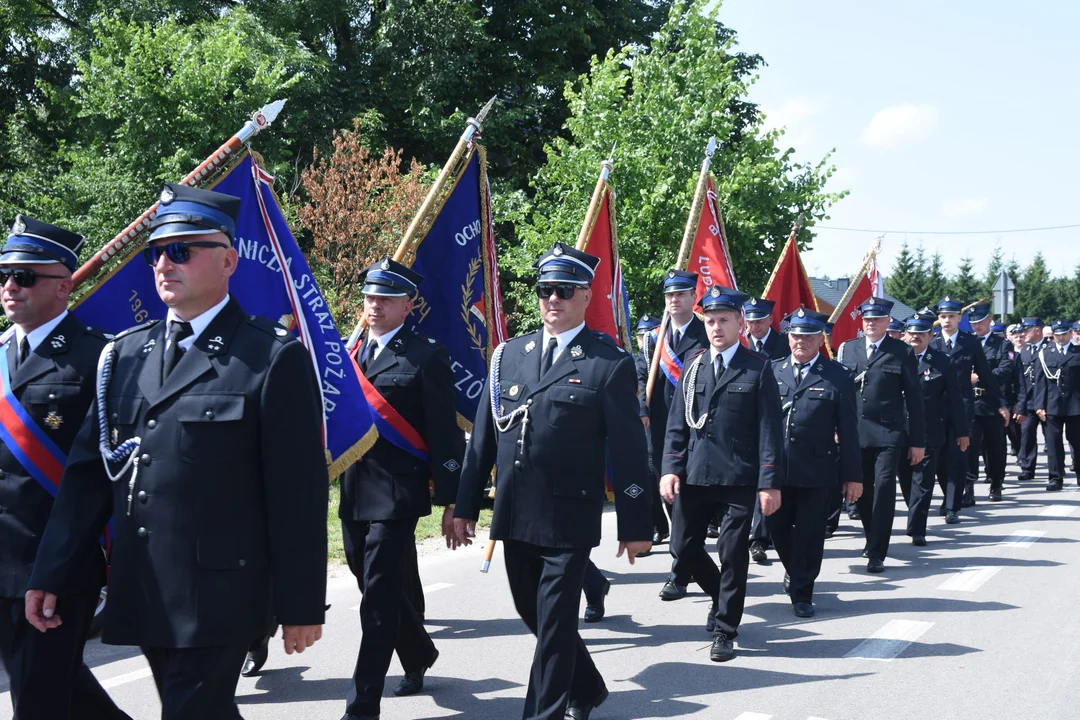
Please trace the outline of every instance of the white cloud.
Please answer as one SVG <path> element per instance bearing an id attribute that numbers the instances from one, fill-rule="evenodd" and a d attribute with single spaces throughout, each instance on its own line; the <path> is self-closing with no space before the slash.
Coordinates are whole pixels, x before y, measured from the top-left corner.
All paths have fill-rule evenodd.
<path id="1" fill-rule="evenodd" d="M 810 138 L 811 132 L 805 121 L 823 112 L 825 104 L 822 100 L 809 98 L 797 98 L 787 101 L 777 108 L 763 108 L 764 118 L 763 125 L 765 130 L 786 129 L 785 137 L 782 144 L 797 147 L 804 146 Z"/>
<path id="2" fill-rule="evenodd" d="M 980 199 L 966 198 L 947 202 L 941 207 L 940 212 L 943 216 L 952 218 L 961 216 L 978 214 L 982 212 L 986 209 L 988 202 L 985 198 Z"/>
<path id="3" fill-rule="evenodd" d="M 909 141 L 915 141 L 925 138 L 936 123 L 938 115 L 936 108 L 926 105 L 901 104 L 883 109 L 877 112 L 863 131 L 860 139 L 863 145 L 877 149 L 893 149 Z"/>

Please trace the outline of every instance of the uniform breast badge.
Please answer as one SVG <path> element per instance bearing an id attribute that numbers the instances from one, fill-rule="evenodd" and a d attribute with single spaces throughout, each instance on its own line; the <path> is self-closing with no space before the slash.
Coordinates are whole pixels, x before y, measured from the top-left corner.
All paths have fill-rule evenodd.
<path id="1" fill-rule="evenodd" d="M 536 345 L 535 341 L 531 340 L 525 345 L 524 351 L 527 353 L 531 352 L 535 347 Z"/>
<path id="2" fill-rule="evenodd" d="M 508 395 L 512 398 L 516 398 L 520 390 L 519 386 L 515 384 L 515 385 L 511 386 L 508 391 Z"/>
<path id="3" fill-rule="evenodd" d="M 583 357 L 583 351 L 580 345 L 576 345 L 570 348 L 570 353 L 573 358 L 577 359 Z"/>
<path id="4" fill-rule="evenodd" d="M 63 423 L 63 418 L 56 410 L 50 410 L 44 420 L 45 424 L 52 430 L 58 430 Z"/>

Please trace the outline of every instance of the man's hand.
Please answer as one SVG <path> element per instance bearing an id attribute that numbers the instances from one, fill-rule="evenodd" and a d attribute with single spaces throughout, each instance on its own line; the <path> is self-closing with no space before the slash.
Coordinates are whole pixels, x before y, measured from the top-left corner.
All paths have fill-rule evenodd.
<path id="1" fill-rule="evenodd" d="M 453 520 L 453 529 L 457 542 L 457 546 L 467 546 L 472 544 L 472 538 L 475 537 L 475 530 L 476 520 L 469 520 L 455 517 Z"/>
<path id="2" fill-rule="evenodd" d="M 975 384 L 976 386 L 979 381 L 979 377 L 977 373 L 973 372 L 971 374 L 971 383 L 974 387 Z"/>
<path id="3" fill-rule="evenodd" d="M 961 452 L 966 452 L 969 446 L 970 442 L 970 436 L 962 436 L 957 438 L 957 444 Z"/>
<path id="4" fill-rule="evenodd" d="M 286 654 L 301 653 L 306 649 L 314 645 L 322 636 L 322 625 L 292 626 L 286 626 L 283 626 L 283 641 Z"/>
<path id="5" fill-rule="evenodd" d="M 1036 414 L 1040 420 L 1040 421 L 1045 422 L 1046 420 L 1046 411 L 1043 409 L 1038 409 L 1040 410 L 1036 410 Z"/>
<path id="6" fill-rule="evenodd" d="M 999 413 L 1003 418 L 1005 426 L 1008 426 L 1010 419 L 1010 413 L 1007 407 L 1003 406 L 999 409 Z"/>
<path id="7" fill-rule="evenodd" d="M 650 417 L 646 415 L 647 416 L 640 416 L 645 430 L 648 431 L 651 424 Z"/>
<path id="8" fill-rule="evenodd" d="M 56 612 L 57 596 L 42 590 L 28 590 L 25 595 L 25 618 L 33 627 L 42 632 L 58 627 L 62 624 L 61 618 Z"/>
<path id="9" fill-rule="evenodd" d="M 455 551 L 459 543 L 457 537 L 454 524 L 454 509 L 448 505 L 444 510 L 441 523 L 441 530 L 446 542 L 446 547 Z"/>
<path id="10" fill-rule="evenodd" d="M 910 447 L 908 453 L 909 461 L 912 466 L 917 465 L 922 462 L 925 456 L 925 448 L 919 447 Z"/>
<path id="11" fill-rule="evenodd" d="M 769 516 L 781 508 L 781 491 L 778 489 L 767 489 L 765 490 L 759 490 L 759 498 L 762 515 Z"/>
<path id="12" fill-rule="evenodd" d="M 1026 418 L 1026 416 L 1017 412 L 1013 417 L 1013 418 L 1017 424 L 1023 424 Z"/>
<path id="13" fill-rule="evenodd" d="M 675 498 L 680 492 L 681 482 L 677 474 L 669 474 L 661 477 L 660 481 L 659 490 L 662 497 L 668 504 L 674 504 Z"/>
<path id="14" fill-rule="evenodd" d="M 859 482 L 844 482 L 843 489 L 846 500 L 850 503 L 854 503 L 860 499 L 863 493 L 863 484 Z"/>
<path id="15" fill-rule="evenodd" d="M 652 546 L 651 541 L 631 541 L 629 542 L 620 542 L 616 558 L 622 557 L 625 552 L 631 565 L 634 564 L 636 556 L 651 550 Z"/>

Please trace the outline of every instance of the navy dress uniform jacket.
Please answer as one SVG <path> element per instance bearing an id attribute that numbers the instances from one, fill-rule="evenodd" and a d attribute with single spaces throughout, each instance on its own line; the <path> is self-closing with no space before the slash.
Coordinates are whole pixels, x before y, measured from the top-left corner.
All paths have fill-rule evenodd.
<path id="1" fill-rule="evenodd" d="M 973 372 L 978 375 L 981 391 L 980 398 L 985 404 L 993 407 L 995 412 L 1005 404 L 1003 395 L 980 342 L 974 335 L 960 331 L 954 338 L 954 346 L 951 353 L 946 349 L 945 340 L 940 335 L 931 340 L 929 348 L 948 357 L 963 399 L 967 418 L 969 422 L 975 417 L 975 391 L 970 379 Z M 969 434 L 966 426 L 952 429 L 956 436 Z"/>
<path id="2" fill-rule="evenodd" d="M 976 416 L 996 416 L 1002 404 L 1011 407 L 1015 400 L 1009 399 L 1015 395 L 1012 389 L 1016 374 L 1015 365 L 1019 362 L 1013 347 L 1010 342 L 999 336 L 990 334 L 982 346 L 983 352 L 999 393 L 998 398 L 993 397 L 987 384 L 980 378 L 974 387 L 974 408 Z M 977 337 L 976 342 L 982 342 Z"/>
<path id="3" fill-rule="evenodd" d="M 30 416 L 62 452 L 68 453 L 93 400 L 98 359 L 107 341 L 105 334 L 82 324 L 70 313 L 53 330 L 47 338 L 15 368 L 17 348 L 14 331 L 2 351 L 7 353 L 13 394 Z M 5 443 L 0 443 L 0 597 L 22 599 L 26 592 L 40 542 L 54 504 L 53 496 L 26 470 Z M 85 546 L 82 558 L 73 561 L 79 569 L 74 573 L 68 590 L 82 593 L 95 592 L 105 581 L 105 561 L 101 547 L 96 544 Z M 103 522 L 97 529 L 99 533 L 105 527 Z"/>
<path id="4" fill-rule="evenodd" d="M 321 434 L 322 410 L 316 376 L 305 347 L 272 321 L 246 315 L 236 300 L 231 298 L 161 383 L 166 326 L 155 321 L 116 336 L 114 366 L 105 407 L 115 443 L 141 437 L 133 499 L 128 512 L 130 469 L 114 483 L 107 478 L 98 449 L 99 425 L 95 403 L 77 436 L 30 583 L 30 587 L 60 594 L 73 583 L 82 555 L 111 515 L 114 522 L 111 569 L 103 639 L 107 643 L 172 649 L 243 644 L 266 632 L 274 617 L 283 625 L 321 625 L 325 612 L 328 476 Z"/>
<path id="5" fill-rule="evenodd" d="M 464 433 L 458 424 L 454 393 L 454 380 L 448 353 L 442 345 L 403 326 L 367 367 L 365 375 L 380 394 L 425 439 L 431 458 L 430 465 L 380 437 L 363 458 L 347 469 L 342 480 L 339 517 L 349 520 L 372 521 L 421 517 L 430 515 L 432 504 L 449 505 L 455 502 L 465 446 Z M 434 487 L 434 496 L 428 484 L 432 478 Z"/>
<path id="6" fill-rule="evenodd" d="M 1041 348 L 1048 344 L 1045 340 L 1034 344 L 1029 343 L 1024 345 L 1020 352 L 1019 357 L 1021 368 L 1021 380 L 1017 405 L 1017 413 L 1023 415 L 1029 415 L 1033 413 L 1035 373 L 1039 367 L 1038 355 Z"/>
<path id="7" fill-rule="evenodd" d="M 1071 343 L 1065 346 L 1066 353 L 1059 352 L 1055 343 L 1048 343 L 1040 351 L 1034 362 L 1034 383 L 1033 400 L 1030 404 L 1031 411 L 1044 410 L 1047 415 L 1065 417 L 1080 416 L 1080 347 Z"/>
<path id="8" fill-rule="evenodd" d="M 676 392 L 676 386 L 669 381 L 661 368 L 658 368 L 652 397 L 649 405 L 650 429 L 653 463 L 658 472 L 662 464 L 662 456 L 666 433 L 667 422 L 672 402 Z M 683 362 L 683 373 L 691 359 L 702 350 L 710 346 L 703 321 L 695 315 L 675 348 L 675 355 Z M 648 372 L 639 383 L 640 396 L 645 401 Z"/>
<path id="9" fill-rule="evenodd" d="M 784 421 L 784 486 L 836 488 L 843 483 L 862 483 L 861 463 L 854 384 L 849 371 L 837 362 L 821 356 L 807 369 L 801 382 L 797 384 L 790 356 L 786 359 L 772 361 L 772 371 L 777 381 Z"/>
<path id="10" fill-rule="evenodd" d="M 838 360 L 853 373 L 859 417 L 860 444 L 862 448 L 889 447 L 925 447 L 925 419 L 915 357 L 910 347 L 900 340 L 885 335 L 872 359 L 867 359 L 865 338 L 860 337 L 844 343 L 838 352 Z"/>
<path id="11" fill-rule="evenodd" d="M 686 422 L 685 388 L 690 378 L 690 362 L 685 365 L 669 414 L 661 475 L 674 474 L 687 484 L 706 486 L 755 486 L 759 489 L 780 489 L 784 483 L 781 461 L 782 427 L 780 396 L 769 360 L 739 345 L 718 381 L 714 381 L 709 352 L 700 353 L 701 362 L 693 387 L 693 411 L 695 420 L 706 412 L 708 416 L 701 430 L 692 429 Z"/>
<path id="12" fill-rule="evenodd" d="M 791 353 L 788 336 L 786 333 L 781 333 L 771 329 L 759 354 L 764 355 L 771 360 L 783 359 L 789 357 Z M 751 335 L 750 339 L 751 343 L 756 343 L 756 341 Z"/>
<path id="13" fill-rule="evenodd" d="M 491 367 L 466 453 L 455 512 L 457 518 L 476 519 L 479 515 L 482 491 L 493 466 L 497 468 L 495 504 L 490 537 L 499 540 L 516 540 L 545 548 L 586 549 L 599 545 L 609 448 L 620 541 L 649 541 L 652 536 L 651 496 L 646 490 L 650 483 L 643 426 L 639 416 L 633 358 L 604 334 L 585 327 L 564 349 L 541 378 L 542 331 L 512 339 L 504 345 L 498 377 L 501 402 L 500 413 L 505 416 L 521 407 L 528 407 L 527 424 L 519 418 L 505 433 L 496 430 L 489 393 L 497 369 Z"/>
<path id="14" fill-rule="evenodd" d="M 949 428 L 966 428 L 967 419 L 962 397 L 955 374 L 951 370 L 949 358 L 943 353 L 927 348 L 918 364 L 919 381 L 925 416 L 925 447 L 940 447 L 946 442 Z"/>

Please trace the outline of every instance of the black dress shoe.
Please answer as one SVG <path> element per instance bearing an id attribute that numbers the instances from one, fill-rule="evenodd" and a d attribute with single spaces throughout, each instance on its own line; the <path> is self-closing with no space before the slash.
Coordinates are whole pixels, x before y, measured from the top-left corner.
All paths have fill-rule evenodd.
<path id="1" fill-rule="evenodd" d="M 598 697 L 594 701 L 583 703 L 571 701 L 564 716 L 565 720 L 588 720 L 591 714 L 592 710 L 600 706 L 609 697 L 609 692 L 605 686 Z"/>
<path id="2" fill-rule="evenodd" d="M 659 594 L 661 600 L 670 601 L 681 599 L 686 596 L 686 586 L 680 585 L 670 581 L 665 583 L 665 584 Z"/>
<path id="3" fill-rule="evenodd" d="M 868 549 L 867 547 L 864 547 L 862 551 L 861 556 L 863 558 L 869 558 Z"/>
<path id="4" fill-rule="evenodd" d="M 853 504 L 848 512 L 848 519 L 854 521 L 861 520 L 861 514 L 856 506 Z"/>
<path id="5" fill-rule="evenodd" d="M 826 527 L 825 536 L 826 539 L 832 538 L 836 530 L 836 528 L 828 527 Z"/>
<path id="6" fill-rule="evenodd" d="M 961 505 L 962 508 L 968 508 L 976 505 L 976 500 L 974 494 L 974 488 L 972 484 L 967 484 L 962 494 Z"/>
<path id="7" fill-rule="evenodd" d="M 786 594 L 790 594 L 790 577 L 789 573 L 785 572 L 783 580 L 783 589 Z"/>
<path id="8" fill-rule="evenodd" d="M 718 528 L 716 525 L 710 523 L 707 528 L 706 536 L 711 539 L 715 539 L 719 537 L 719 533 Z"/>
<path id="9" fill-rule="evenodd" d="M 395 696 L 407 696 L 417 694 L 423 690 L 425 675 L 428 669 L 435 664 L 439 656 L 439 651 L 436 649 L 433 657 L 428 667 L 418 671 L 405 673 L 403 678 L 394 690 Z"/>
<path id="10" fill-rule="evenodd" d="M 751 557 L 755 563 L 761 564 L 767 562 L 768 558 L 764 544 L 758 541 L 753 541 L 750 545 L 749 549 Z"/>
<path id="11" fill-rule="evenodd" d="M 713 602 L 709 610 L 707 617 L 705 628 L 707 632 L 712 633 L 715 631 L 716 623 L 716 613 L 718 609 L 717 603 Z"/>
<path id="12" fill-rule="evenodd" d="M 268 659 L 268 645 L 271 635 L 265 635 L 257 646 L 249 650 L 242 668 L 241 675 L 245 677 L 251 677 L 257 675 Z"/>
<path id="13" fill-rule="evenodd" d="M 928 545 L 925 536 L 921 535 L 913 535 L 911 541 L 914 546 L 922 547 Z"/>
<path id="14" fill-rule="evenodd" d="M 808 602 L 798 602 L 793 604 L 793 611 L 796 616 L 802 618 L 807 618 L 815 616 L 815 609 L 813 604 Z"/>
<path id="15" fill-rule="evenodd" d="M 653 545 L 657 545 L 666 543 L 669 535 L 658 532 L 654 532 L 653 539 L 652 538 Z"/>
<path id="16" fill-rule="evenodd" d="M 948 514 L 948 510 L 944 504 L 942 504 L 941 506 L 940 504 L 938 511 L 938 515 L 942 517 L 946 516 Z"/>
<path id="17" fill-rule="evenodd" d="M 1018 474 L 1017 479 L 1019 481 L 1029 481 L 1034 480 L 1034 473 L 1028 472 L 1022 472 Z"/>
<path id="18" fill-rule="evenodd" d="M 1063 488 L 1063 480 L 1057 479 L 1059 480 L 1050 480 L 1046 487 L 1046 491 L 1061 491 Z"/>
<path id="19" fill-rule="evenodd" d="M 991 487 L 989 493 L 989 500 L 992 502 L 999 502 L 1003 500 L 1001 488 L 997 487 Z"/>
<path id="20" fill-rule="evenodd" d="M 584 623 L 594 623 L 602 620 L 605 615 L 605 604 L 604 600 L 608 594 L 611 586 L 610 581 L 605 578 L 603 593 L 598 603 L 588 603 L 584 615 Z"/>
<path id="21" fill-rule="evenodd" d="M 872 558 L 868 560 L 867 570 L 868 572 L 877 574 L 883 572 L 885 568 L 883 560 Z"/>
<path id="22" fill-rule="evenodd" d="M 950 525 L 959 524 L 961 521 L 957 512 L 949 512 L 946 516 L 945 522 Z"/>
<path id="23" fill-rule="evenodd" d="M 713 643 L 710 652 L 710 660 L 714 662 L 725 662 L 734 659 L 736 655 L 734 649 L 732 640 L 728 638 L 726 634 L 722 633 L 718 633 L 714 637 Z"/>

